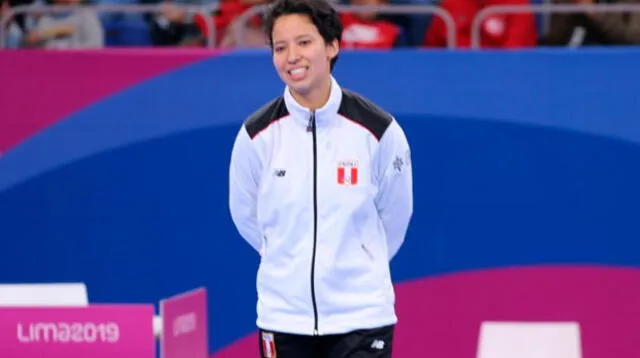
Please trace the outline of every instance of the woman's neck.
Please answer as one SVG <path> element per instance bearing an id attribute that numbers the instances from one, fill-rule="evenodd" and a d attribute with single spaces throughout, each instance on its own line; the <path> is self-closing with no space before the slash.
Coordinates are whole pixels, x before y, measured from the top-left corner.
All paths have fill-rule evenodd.
<path id="1" fill-rule="evenodd" d="M 293 98 L 302 106 L 311 110 L 316 110 L 323 107 L 328 101 L 330 96 L 331 88 L 331 79 L 332 78 L 328 77 L 321 85 L 305 94 L 298 93 L 294 91 L 291 91 Z"/>

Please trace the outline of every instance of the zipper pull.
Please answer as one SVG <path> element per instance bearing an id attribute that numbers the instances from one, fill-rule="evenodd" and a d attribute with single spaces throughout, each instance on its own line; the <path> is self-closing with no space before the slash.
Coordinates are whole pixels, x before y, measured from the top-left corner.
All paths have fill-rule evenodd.
<path id="1" fill-rule="evenodd" d="M 315 110 L 312 110 L 310 115 L 308 124 L 306 130 L 307 132 L 311 132 L 315 130 Z"/>

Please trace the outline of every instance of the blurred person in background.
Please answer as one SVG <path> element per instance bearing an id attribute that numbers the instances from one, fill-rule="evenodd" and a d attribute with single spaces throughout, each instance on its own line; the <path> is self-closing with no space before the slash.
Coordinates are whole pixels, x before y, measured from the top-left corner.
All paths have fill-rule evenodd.
<path id="1" fill-rule="evenodd" d="M 10 8 L 26 6 L 34 4 L 36 2 L 33 0 L 4 0 Z M 18 14 L 13 17 L 15 22 L 19 27 L 21 31 L 26 32 L 27 26 L 27 14 Z"/>
<path id="2" fill-rule="evenodd" d="M 7 23 L 4 29 L 4 42 L 5 48 L 15 48 L 20 47 L 21 39 L 28 31 L 28 27 L 29 27 L 26 14 L 16 14 Z M 0 0 L 0 18 L 12 8 L 26 6 L 33 4 L 34 0 Z"/>
<path id="3" fill-rule="evenodd" d="M 224 31 L 223 37 L 220 42 L 220 47 L 225 48 L 234 48 L 241 44 L 244 47 L 267 47 L 267 38 L 263 30 L 262 18 L 261 14 L 248 19 L 248 21 L 241 21 L 236 17 L 231 18 Z M 251 7 L 270 3 L 270 0 L 239 0 L 244 8 L 246 9 L 237 15 L 239 16 Z"/>
<path id="4" fill-rule="evenodd" d="M 480 44 L 482 48 L 524 48 L 537 46 L 538 38 L 534 14 L 530 12 L 513 14 L 495 14 L 485 18 L 480 27 Z M 439 5 L 445 10 L 449 11 L 455 23 L 456 31 L 456 45 L 460 48 L 469 48 L 471 44 L 472 21 L 479 11 L 486 7 L 494 5 L 528 5 L 530 0 L 443 0 Z M 443 19 L 435 15 L 425 34 L 423 47 L 445 47 L 447 43 L 447 28 Z"/>
<path id="5" fill-rule="evenodd" d="M 234 48 L 240 45 L 244 47 L 267 47 L 267 39 L 262 28 L 262 14 L 257 14 L 253 16 L 245 21 L 240 21 L 239 17 L 248 10 L 255 6 L 269 4 L 271 0 L 222 0 L 219 4 L 218 8 L 212 16 L 212 20 L 214 24 L 216 37 L 215 40 L 217 47 L 226 48 Z M 199 28 L 204 40 L 208 39 L 209 34 L 205 20 L 201 15 L 197 15 L 195 21 Z"/>
<path id="6" fill-rule="evenodd" d="M 96 12 L 90 9 L 70 9 L 69 11 L 52 13 L 45 13 L 36 20 L 35 27 L 29 30 L 27 34 L 22 38 L 22 47 L 54 49 L 95 49 L 104 47 L 104 30 Z M 54 5 L 81 5 L 81 0 L 55 0 Z"/>
<path id="7" fill-rule="evenodd" d="M 4 48 L 15 48 L 19 47 L 20 39 L 22 35 L 22 31 L 14 19 L 10 19 L 4 26 L 3 33 L 4 39 Z M 8 12 L 10 8 L 9 0 L 0 0 L 0 19 L 2 19 L 4 14 Z"/>
<path id="8" fill-rule="evenodd" d="M 584 13 L 564 14 L 552 14 L 550 22 L 549 31 L 541 41 L 541 45 L 575 47 L 589 45 L 635 45 L 640 44 L 640 11 L 632 12 L 597 12 L 588 10 Z M 640 4 L 640 0 L 615 0 L 598 2 L 593 0 L 554 0 L 553 3 L 560 4 L 582 4 L 588 7 L 597 3 L 615 3 Z"/>
<path id="9" fill-rule="evenodd" d="M 214 4 L 215 0 L 139 0 L 143 4 L 162 4 L 162 9 L 159 13 L 145 17 L 149 23 L 149 28 L 151 41 L 154 46 L 199 46 L 203 45 L 203 40 L 201 32 L 196 21 L 197 14 L 189 12 L 181 8 L 180 5 L 189 6 L 205 6 Z"/>
<path id="10" fill-rule="evenodd" d="M 340 16 L 344 29 L 341 45 L 342 48 L 369 49 L 389 49 L 407 44 L 403 37 L 401 27 L 390 21 L 383 19 L 375 12 L 354 12 L 352 13 L 342 13 Z M 350 4 L 356 6 L 364 6 L 387 5 L 387 0 L 351 0 Z"/>

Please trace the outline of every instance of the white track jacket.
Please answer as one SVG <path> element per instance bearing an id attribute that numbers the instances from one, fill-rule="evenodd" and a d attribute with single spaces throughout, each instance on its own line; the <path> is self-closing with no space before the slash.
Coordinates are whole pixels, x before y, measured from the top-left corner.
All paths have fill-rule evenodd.
<path id="1" fill-rule="evenodd" d="M 257 279 L 257 326 L 265 330 L 287 333 L 311 335 L 336 334 L 397 323 L 394 306 L 395 296 L 390 275 L 389 262 L 403 243 L 413 210 L 412 171 L 409 145 L 402 129 L 393 117 L 359 95 L 340 88 L 333 77 L 329 102 L 321 109 L 311 111 L 296 102 L 287 88 L 282 96 L 270 102 L 250 116 L 244 123 L 235 140 L 230 162 L 230 213 L 239 233 L 261 256 Z"/>

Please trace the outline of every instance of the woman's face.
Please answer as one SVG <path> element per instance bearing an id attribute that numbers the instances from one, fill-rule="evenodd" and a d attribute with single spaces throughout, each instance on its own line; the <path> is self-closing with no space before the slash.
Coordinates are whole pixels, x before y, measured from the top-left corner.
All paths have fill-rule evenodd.
<path id="1" fill-rule="evenodd" d="M 326 43 L 316 27 L 308 16 L 300 14 L 289 14 L 277 18 L 274 24 L 272 33 L 273 47 L 273 63 L 281 79 L 289 86 L 291 90 L 303 96 L 307 96 L 316 90 L 321 88 L 326 83 L 331 72 L 330 67 L 330 61 L 337 56 L 339 49 L 337 40 L 329 44 Z"/>

